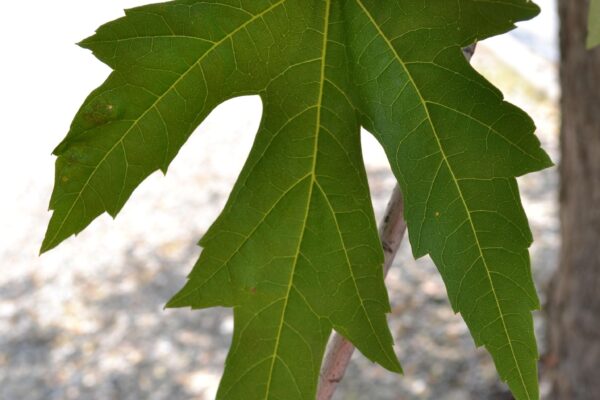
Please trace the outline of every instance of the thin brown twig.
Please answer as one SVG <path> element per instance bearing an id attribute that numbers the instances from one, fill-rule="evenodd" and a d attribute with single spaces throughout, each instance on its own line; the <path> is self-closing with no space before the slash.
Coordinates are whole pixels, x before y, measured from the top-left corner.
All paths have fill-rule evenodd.
<path id="1" fill-rule="evenodd" d="M 353 344 L 336 331 L 331 337 L 324 360 L 320 375 L 320 378 L 316 400 L 330 400 L 332 397 L 339 383 L 343 378 L 355 348 Z M 404 204 L 403 197 L 398 184 L 394 188 L 385 213 L 383 220 L 380 225 L 379 232 L 384 253 L 384 276 L 386 276 L 394 260 L 396 254 L 405 235 L 406 227 L 406 223 L 403 216 L 404 208 Z M 476 44 L 463 48 L 463 53 L 466 59 L 470 61 L 476 48 Z"/>

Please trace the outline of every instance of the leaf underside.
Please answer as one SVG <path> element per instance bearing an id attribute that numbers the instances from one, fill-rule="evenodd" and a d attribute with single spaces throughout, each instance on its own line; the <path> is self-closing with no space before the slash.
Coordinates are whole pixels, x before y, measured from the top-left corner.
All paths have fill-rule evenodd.
<path id="1" fill-rule="evenodd" d="M 166 169 L 190 134 L 217 105 L 234 96 L 260 94 L 264 111 L 253 148 L 222 213 L 200 242 L 204 249 L 184 288 L 169 302 L 168 307 L 234 307 L 234 337 L 217 397 L 221 399 L 314 399 L 322 355 L 332 328 L 349 338 L 365 356 L 392 371 L 401 371 L 384 315 L 390 310 L 382 274 L 383 256 L 376 229 L 360 147 L 360 127 L 368 129 L 382 145 L 404 193 L 410 240 L 416 258 L 429 253 L 442 275 L 454 310 L 462 314 L 478 346 L 485 345 L 517 399 L 537 399 L 537 353 L 530 310 L 540 307 L 531 276 L 528 248 L 532 240 L 514 177 L 551 165 L 534 134 L 535 126 L 524 112 L 503 100 L 501 93 L 469 66 L 459 50 L 465 45 L 513 29 L 513 22 L 534 17 L 539 9 L 527 0 L 426 0 L 410 2 L 395 0 L 180 0 L 128 10 L 125 17 L 101 26 L 95 35 L 80 43 L 114 70 L 105 83 L 88 96 L 75 118 L 69 133 L 57 148 L 56 181 L 50 204 L 53 213 L 41 251 L 47 251 L 82 230 L 103 211 L 115 217 L 136 187 L 153 171 Z"/>
<path id="2" fill-rule="evenodd" d="M 589 17 L 588 15 L 589 23 L 587 43 L 588 50 L 589 49 L 600 45 L 600 0 L 590 0 Z"/>

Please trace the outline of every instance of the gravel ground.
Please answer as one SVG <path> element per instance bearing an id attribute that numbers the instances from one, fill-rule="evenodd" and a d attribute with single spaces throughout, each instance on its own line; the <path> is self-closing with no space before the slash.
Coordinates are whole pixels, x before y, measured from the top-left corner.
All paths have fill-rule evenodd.
<path id="1" fill-rule="evenodd" d="M 164 303 L 181 287 L 200 250 L 195 244 L 220 211 L 250 146 L 260 115 L 260 103 L 257 98 L 234 99 L 216 110 L 182 150 L 166 177 L 155 173 L 138 189 L 115 222 L 103 215 L 84 232 L 42 257 L 36 256 L 49 215 L 45 210 L 51 189 L 51 158 L 29 157 L 27 169 L 14 168 L 7 178 L 11 184 L 11 197 L 2 201 L 0 237 L 0 400 L 103 399 L 213 399 L 231 338 L 233 325 L 230 309 L 215 309 L 192 312 L 187 310 L 163 310 Z M 396 350 L 405 370 L 405 376 L 393 375 L 356 354 L 335 398 L 351 400 L 430 399 L 455 400 L 508 398 L 498 379 L 488 354 L 476 349 L 463 321 L 452 312 L 441 280 L 429 259 L 414 260 L 405 241 L 387 280 L 393 309 L 390 322 L 396 341 Z M 557 161 L 557 130 L 556 85 L 522 78 L 482 45 L 474 60 L 480 70 L 504 90 L 509 100 L 527 109 L 538 123 L 540 139 L 553 158 Z M 539 290 L 542 294 L 556 263 L 558 244 L 556 170 L 552 169 L 519 180 L 535 239 L 532 251 L 534 271 Z M 365 155 L 376 213 L 381 216 L 394 182 L 380 148 L 372 139 L 365 138 Z M 543 349 L 543 314 L 535 313 L 540 345 Z M 555 73 L 552 63 L 541 63 L 549 74 Z"/>

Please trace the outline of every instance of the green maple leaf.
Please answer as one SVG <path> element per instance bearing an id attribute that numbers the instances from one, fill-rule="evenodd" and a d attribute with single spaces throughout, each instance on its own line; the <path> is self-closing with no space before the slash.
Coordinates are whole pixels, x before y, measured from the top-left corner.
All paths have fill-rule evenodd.
<path id="1" fill-rule="evenodd" d="M 591 0 L 590 4 L 589 13 L 588 20 L 589 18 L 589 29 L 587 41 L 587 47 L 590 49 L 596 46 L 600 45 L 600 0 Z"/>
<path id="2" fill-rule="evenodd" d="M 531 276 L 528 249 L 532 239 L 520 201 L 515 177 L 551 165 L 533 133 L 535 125 L 523 111 L 503 101 L 501 93 L 472 69 L 460 53 L 463 46 L 513 28 L 513 22 L 533 17 L 539 9 L 527 0 L 400 1 L 396 0 L 293 0 L 213 1 L 181 0 L 128 10 L 125 17 L 105 25 L 81 44 L 114 70 L 106 82 L 90 95 L 78 113 L 67 136 L 57 148 L 56 182 L 50 206 L 54 212 L 41 250 L 45 251 L 82 230 L 103 211 L 115 216 L 140 182 L 157 169 L 165 170 L 194 129 L 221 101 L 240 95 L 259 94 L 265 110 L 251 153 L 221 215 L 202 239 L 203 251 L 185 286 L 167 306 L 202 308 L 220 306 L 234 307 L 235 327 L 233 341 L 218 394 L 221 399 L 313 399 L 323 352 L 332 328 L 349 338 L 365 356 L 392 371 L 400 371 L 385 318 L 389 305 L 382 274 L 383 256 L 376 229 L 360 147 L 360 126 L 367 128 L 382 144 L 404 193 L 410 240 L 416 257 L 430 254 L 443 276 L 453 308 L 463 315 L 477 344 L 486 346 L 517 399 L 538 399 L 535 341 L 530 311 L 539 306 Z"/>

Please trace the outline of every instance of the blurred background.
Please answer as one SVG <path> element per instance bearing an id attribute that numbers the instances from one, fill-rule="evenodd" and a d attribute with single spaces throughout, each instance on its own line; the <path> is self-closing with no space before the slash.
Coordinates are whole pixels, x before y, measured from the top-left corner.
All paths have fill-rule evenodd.
<path id="1" fill-rule="evenodd" d="M 103 81 L 110 71 L 87 51 L 73 44 L 92 34 L 95 27 L 122 15 L 122 9 L 144 4 L 147 0 L 65 0 L 6 2 L 0 15 L 0 129 L 4 149 L 0 162 L 3 192 L 0 203 L 0 400 L 72 399 L 213 399 L 234 328 L 230 309 L 162 310 L 165 303 L 183 284 L 201 249 L 195 245 L 220 211 L 249 150 L 260 120 L 261 104 L 257 97 L 236 98 L 218 107 L 198 129 L 174 161 L 166 177 L 157 172 L 141 185 L 115 221 L 105 215 L 95 221 L 81 234 L 41 257 L 37 256 L 49 216 L 47 209 L 53 182 L 54 157 L 49 154 L 67 132 L 71 119 L 88 93 Z M 406 240 L 387 279 L 393 311 L 390 323 L 405 376 L 394 375 L 356 354 L 335 398 L 340 399 L 439 399 L 444 400 L 507 399 L 505 388 L 499 381 L 489 355 L 476 348 L 460 316 L 453 315 L 442 281 L 428 258 L 414 261 Z M 479 43 L 473 62 L 477 69 L 503 91 L 507 99 L 533 115 L 544 149 L 558 162 L 558 63 L 556 2 L 549 0 L 538 0 L 543 14 L 509 34 Z M 556 167 L 518 180 L 535 240 L 531 250 L 536 281 L 542 301 L 551 275 L 558 263 L 559 235 Z M 377 217 L 381 216 L 395 182 L 381 148 L 368 134 L 363 134 L 365 157 Z M 534 313 L 542 353 L 545 341 L 543 313 Z"/>

